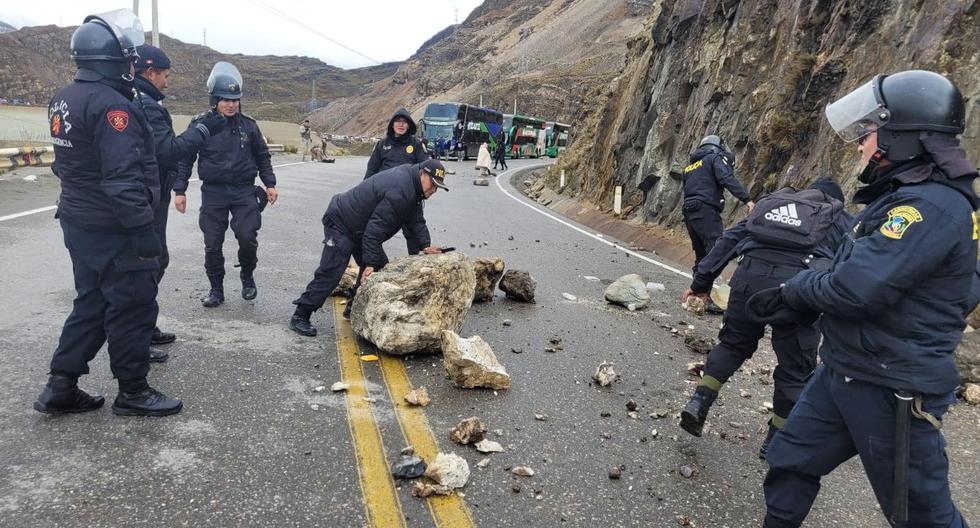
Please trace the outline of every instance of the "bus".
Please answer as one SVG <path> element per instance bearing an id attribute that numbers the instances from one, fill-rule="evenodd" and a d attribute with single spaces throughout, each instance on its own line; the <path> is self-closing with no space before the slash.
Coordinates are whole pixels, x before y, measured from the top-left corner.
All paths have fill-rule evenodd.
<path id="1" fill-rule="evenodd" d="M 544 154 L 546 139 L 546 121 L 528 116 L 506 114 L 503 121 L 507 127 L 507 134 L 509 142 L 507 153 L 512 158 L 531 157 L 535 158 Z"/>
<path id="2" fill-rule="evenodd" d="M 420 124 L 431 151 L 437 138 L 451 139 L 452 145 L 451 151 L 465 160 L 477 157 L 480 144 L 486 142 L 491 151 L 496 148 L 496 138 L 503 121 L 503 114 L 495 110 L 461 103 L 447 102 L 435 102 L 427 105 L 425 112 Z"/>
<path id="3" fill-rule="evenodd" d="M 548 122 L 546 155 L 552 158 L 554 158 L 567 148 L 571 125 L 555 122 Z"/>

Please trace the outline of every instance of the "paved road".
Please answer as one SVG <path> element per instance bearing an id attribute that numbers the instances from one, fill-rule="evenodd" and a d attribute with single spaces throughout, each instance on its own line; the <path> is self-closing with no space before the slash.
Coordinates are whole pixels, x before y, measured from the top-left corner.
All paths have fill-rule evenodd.
<path id="1" fill-rule="evenodd" d="M 160 291 L 162 326 L 179 334 L 169 363 L 152 367 L 151 383 L 185 401 L 183 413 L 164 419 L 119 419 L 106 409 L 80 416 L 48 417 L 30 408 L 45 379 L 47 365 L 73 297 L 69 259 L 50 211 L 0 222 L 0 485 L 0 527 L 77 526 L 465 526 L 676 526 L 683 515 L 696 526 L 756 527 L 764 511 L 761 487 L 766 465 L 756 457 L 771 387 L 762 371 L 775 363 L 768 346 L 727 386 L 704 439 L 689 438 L 674 421 L 695 381 L 686 374 L 686 362 L 704 358 L 688 351 L 670 327 L 713 336 L 721 319 L 686 315 L 675 300 L 686 284 L 685 278 L 546 217 L 518 198 L 505 173 L 497 186 L 475 187 L 472 163 L 460 163 L 449 193 L 439 193 L 425 208 L 435 244 L 456 246 L 471 257 L 500 256 L 510 268 L 529 270 L 539 282 L 536 305 L 515 304 L 501 297 L 473 308 L 461 334 L 484 336 L 514 377 L 511 391 L 464 391 L 450 386 L 435 355 L 359 363 L 354 354 L 373 352 L 369 344 L 349 341 L 330 307 L 313 317 L 322 332 L 316 339 L 303 339 L 286 329 L 292 300 L 301 292 L 318 260 L 322 235 L 320 217 L 330 197 L 360 180 L 366 158 L 342 158 L 335 164 L 287 164 L 291 159 L 276 157 L 282 201 L 266 211 L 260 236 L 257 301 L 241 301 L 236 275 L 231 269 L 226 283 L 227 303 L 209 311 L 198 302 L 207 289 L 197 214 L 173 215 L 170 227 L 172 263 Z M 427 502 L 410 496 L 408 485 L 394 484 L 396 523 L 378 522 L 379 499 L 392 484 L 371 460 L 395 460 L 404 444 L 434 442 L 431 447 L 464 456 L 474 472 L 461 500 Z M 829 476 L 807 526 L 885 526 L 857 460 Z M 947 420 L 956 497 L 970 519 L 979 520 L 976 441 L 980 412 L 960 405 Z M 666 286 L 648 310 L 632 313 L 604 304 L 601 293 L 610 281 L 631 271 Z M 484 456 L 449 442 L 446 430 L 469 415 L 481 417 L 507 451 L 492 455 L 485 470 L 475 466 Z M 0 216 L 52 204 L 58 187 L 41 183 L 34 193 L 0 193 Z M 371 404 L 314 389 L 340 380 L 345 375 L 363 375 Z M 80 385 L 114 398 L 115 387 L 103 352 Z M 427 387 L 434 403 L 412 417 L 395 402 L 408 385 Z M 592 387 L 589 377 L 602 360 L 613 361 L 622 378 L 611 390 Z M 506 469 L 520 464 L 534 468 L 534 477 L 515 477 Z M 401 235 L 386 246 L 392 256 L 405 254 Z M 638 419 L 628 417 L 625 405 L 632 398 L 639 406 Z M 562 338 L 563 351 L 544 351 L 552 337 Z M 624 467 L 620 481 L 607 478 L 611 466 Z M 189 210 L 196 211 L 199 198 L 192 187 Z M 696 471 L 690 479 L 680 475 L 683 465 Z"/>

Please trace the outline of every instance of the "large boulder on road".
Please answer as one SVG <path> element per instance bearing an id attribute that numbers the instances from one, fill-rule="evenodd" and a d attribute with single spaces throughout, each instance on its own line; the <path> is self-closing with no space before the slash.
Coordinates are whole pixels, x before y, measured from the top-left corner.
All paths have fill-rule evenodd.
<path id="1" fill-rule="evenodd" d="M 651 298 L 644 281 L 638 274 L 629 274 L 620 278 L 608 286 L 604 294 L 605 299 L 611 303 L 620 305 L 632 310 L 644 308 L 649 302 Z"/>
<path id="2" fill-rule="evenodd" d="M 534 298 L 536 286 L 536 281 L 532 278 L 528 272 L 511 269 L 505 272 L 500 281 L 499 287 L 506 295 L 508 299 L 531 303 L 534 302 Z"/>
<path id="3" fill-rule="evenodd" d="M 499 258 L 478 258 L 474 263 L 474 269 L 476 276 L 476 289 L 474 302 L 487 302 L 493 299 L 496 286 L 504 272 L 504 261 Z"/>
<path id="4" fill-rule="evenodd" d="M 392 354 L 408 354 L 418 352 L 439 352 L 442 347 L 442 331 L 447 330 L 459 332 L 474 297 L 476 282 L 473 266 L 462 253 L 453 252 L 444 254 L 412 256 L 397 259 L 380 271 L 373 274 L 360 288 L 353 302 L 351 320 L 353 331 L 385 352 Z"/>

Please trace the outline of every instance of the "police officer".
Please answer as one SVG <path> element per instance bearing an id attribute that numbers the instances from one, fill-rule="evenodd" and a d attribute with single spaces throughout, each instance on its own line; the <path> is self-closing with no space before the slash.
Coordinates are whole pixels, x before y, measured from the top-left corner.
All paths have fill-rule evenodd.
<path id="1" fill-rule="evenodd" d="M 380 172 L 349 190 L 333 197 L 322 219 L 324 226 L 324 245 L 319 266 L 303 294 L 293 302 L 296 308 L 289 325 L 292 330 L 304 336 L 315 336 L 317 332 L 310 322 L 311 313 L 320 309 L 338 284 L 352 256 L 361 268 L 357 282 L 367 280 L 373 272 L 382 269 L 389 261 L 381 245 L 401 229 L 409 240 L 427 254 L 441 253 L 443 249 L 431 245 L 430 236 L 423 213 L 423 203 L 440 188 L 449 191 L 444 182 L 445 170 L 441 162 L 434 160 L 427 160 L 420 164 L 400 166 Z"/>
<path id="2" fill-rule="evenodd" d="M 767 456 L 770 468 L 764 484 L 768 511 L 764 525 L 773 528 L 801 526 L 818 492 L 821 478 L 857 453 L 884 513 L 892 525 L 962 527 L 967 525 L 950 498 L 945 441 L 939 428 L 960 380 L 953 356 L 965 326 L 965 317 L 977 302 L 970 294 L 977 257 L 978 224 L 975 212 L 980 200 L 973 190 L 978 170 L 967 160 L 957 137 L 965 128 L 964 100 L 957 88 L 943 76 L 929 71 L 905 71 L 877 77 L 828 106 L 825 113 L 833 129 L 846 141 L 856 141 L 865 167 L 859 178 L 864 185 L 855 195 L 854 202 L 866 205 L 828 271 L 804 270 L 781 287 L 763 291 L 751 299 L 774 314 L 784 311 L 822 313 L 821 365 L 815 370 L 781 433 L 774 437 Z"/>
<path id="3" fill-rule="evenodd" d="M 305 161 L 307 154 L 311 152 L 312 145 L 311 126 L 309 119 L 305 119 L 300 126 L 299 131 L 303 145 L 303 151 L 301 161 Z"/>
<path id="4" fill-rule="evenodd" d="M 166 240 L 166 232 L 171 193 L 176 177 L 177 164 L 182 159 L 196 152 L 207 138 L 222 131 L 225 127 L 225 118 L 213 114 L 179 136 L 175 135 L 171 115 L 163 104 L 164 92 L 168 87 L 171 65 L 169 57 L 159 48 L 144 44 L 137 48 L 139 58 L 136 63 L 136 74 L 135 83 L 139 96 L 138 102 L 153 132 L 157 164 L 159 168 L 160 188 L 160 200 L 154 212 L 154 225 L 162 246 L 158 283 L 162 279 L 169 262 L 169 253 Z M 152 345 L 170 344 L 177 338 L 173 333 L 163 332 L 155 325 L 151 341 Z M 162 350 L 150 347 L 150 362 L 166 361 L 168 354 Z"/>
<path id="5" fill-rule="evenodd" d="M 56 154 L 53 171 L 63 183 L 57 213 L 71 259 L 77 296 L 50 365 L 50 378 L 33 408 L 44 413 L 76 413 L 99 409 L 105 398 L 88 394 L 77 387 L 78 377 L 89 372 L 88 364 L 107 341 L 111 368 L 120 388 L 112 408 L 116 415 L 164 416 L 180 412 L 182 403 L 151 388 L 145 379 L 149 369 L 148 352 L 158 310 L 156 302 L 157 282 L 161 245 L 154 226 L 154 207 L 159 199 L 160 185 L 150 126 L 134 101 L 134 62 L 137 57 L 136 46 L 143 42 L 143 28 L 133 12 L 123 9 L 90 17 L 72 34 L 71 53 L 78 67 L 74 82 L 60 91 L 49 103 L 49 127 Z"/>
<path id="6" fill-rule="evenodd" d="M 734 155 L 725 148 L 720 137 L 716 135 L 709 135 L 702 140 L 698 148 L 689 156 L 690 164 L 683 169 L 683 218 L 689 234 L 695 254 L 694 272 L 697 271 L 698 264 L 708 253 L 724 229 L 720 213 L 724 206 L 723 189 L 727 189 L 737 198 L 746 204 L 750 213 L 754 205 L 745 189 L 735 177 L 733 171 Z M 721 313 L 719 309 L 709 302 L 710 311 Z"/>
<path id="7" fill-rule="evenodd" d="M 843 209 L 844 196 L 839 186 L 830 179 L 819 179 L 807 190 L 798 192 L 791 188 L 780 190 L 762 199 L 748 217 L 724 232 L 698 266 L 691 287 L 683 293 L 682 301 L 693 294 L 707 300 L 713 282 L 732 259 L 739 256 L 738 267 L 730 283 L 731 292 L 717 346 L 709 353 L 703 375 L 694 395 L 681 413 L 681 427 L 692 435 L 700 437 L 709 410 L 724 383 L 754 354 L 765 330 L 765 323 L 753 321 L 746 311 L 746 301 L 756 292 L 779 285 L 807 267 L 815 267 L 830 260 L 848 232 L 852 219 Z M 803 323 L 794 320 L 772 325 L 772 343 L 778 363 L 774 373 L 774 413 L 759 454 L 763 458 L 774 434 L 785 422 L 803 387 L 805 378 L 815 367 L 819 333 L 813 321 Z"/>
<path id="8" fill-rule="evenodd" d="M 202 183 L 202 202 L 199 218 L 199 225 L 204 235 L 205 247 L 205 268 L 210 284 L 209 295 L 201 300 L 205 307 L 216 307 L 224 302 L 223 280 L 225 273 L 222 248 L 229 221 L 239 245 L 238 255 L 242 285 L 241 296 L 246 300 L 256 299 L 257 289 L 253 274 L 257 264 L 258 232 L 261 226 L 261 212 L 267 203 L 274 204 L 279 196 L 267 144 L 255 120 L 240 112 L 240 100 L 242 96 L 242 78 L 237 69 L 229 63 L 219 62 L 214 67 L 208 82 L 211 110 L 194 118 L 188 128 L 195 128 L 215 116 L 223 116 L 227 122 L 227 130 L 209 137 L 196 155 L 181 161 L 178 167 L 178 178 L 174 186 L 176 209 L 183 214 L 186 209 L 186 191 L 195 157 L 198 163 L 198 174 Z M 257 174 L 265 186 L 265 190 L 253 185 Z"/>
<path id="9" fill-rule="evenodd" d="M 400 108 L 391 118 L 388 125 L 386 137 L 377 143 L 369 160 L 365 178 L 366 180 L 379 172 L 405 164 L 419 164 L 429 159 L 423 143 L 415 137 L 417 127 L 410 114 L 404 108 Z M 406 239 L 407 251 L 410 255 L 418 253 L 423 247 L 414 245 L 411 241 L 409 232 L 402 232 Z"/>

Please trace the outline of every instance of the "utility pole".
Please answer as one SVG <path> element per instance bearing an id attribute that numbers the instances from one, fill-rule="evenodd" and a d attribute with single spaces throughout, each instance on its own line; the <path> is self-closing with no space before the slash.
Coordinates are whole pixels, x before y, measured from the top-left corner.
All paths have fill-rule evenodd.
<path id="1" fill-rule="evenodd" d="M 480 101 L 479 106 L 482 108 L 484 106 L 483 99 L 483 94 L 481 94 L 480 97 Z"/>
<path id="2" fill-rule="evenodd" d="M 139 14 L 139 0 L 133 0 L 133 11 L 137 16 L 138 18 Z"/>
<path id="3" fill-rule="evenodd" d="M 514 102 L 514 107 L 513 114 L 517 115 L 517 97 L 515 97 Z"/>
<path id="4" fill-rule="evenodd" d="M 314 110 L 318 107 L 317 103 L 316 94 L 316 82 L 314 78 L 312 81 L 312 93 L 311 97 L 310 110 Z"/>
<path id="5" fill-rule="evenodd" d="M 158 0 L 152 0 L 151 8 L 152 16 L 152 45 L 155 47 L 159 47 L 159 35 L 158 12 Z"/>

